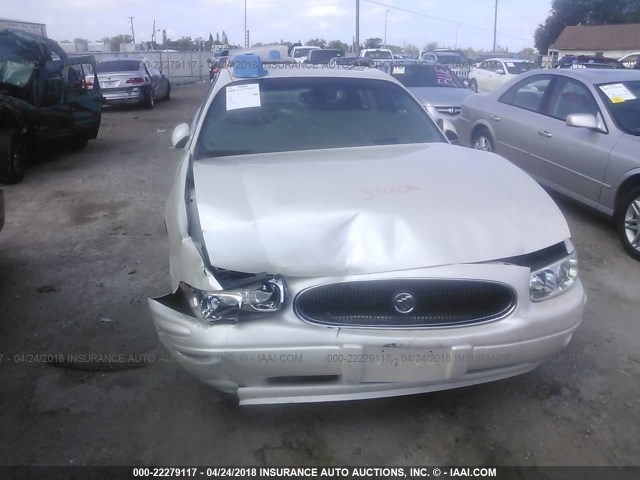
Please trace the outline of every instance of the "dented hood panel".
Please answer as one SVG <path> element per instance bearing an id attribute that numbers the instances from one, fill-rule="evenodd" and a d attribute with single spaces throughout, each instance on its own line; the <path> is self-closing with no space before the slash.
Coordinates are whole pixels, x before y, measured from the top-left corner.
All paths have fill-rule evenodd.
<path id="1" fill-rule="evenodd" d="M 243 272 L 265 272 L 302 277 L 352 275 L 411 269 L 450 264 L 488 261 L 532 252 L 562 241 L 570 236 L 566 221 L 552 199 L 526 174 L 499 156 L 445 144 L 398 145 L 240 156 L 197 161 L 193 165 L 198 211 L 210 263 L 216 267 Z"/>

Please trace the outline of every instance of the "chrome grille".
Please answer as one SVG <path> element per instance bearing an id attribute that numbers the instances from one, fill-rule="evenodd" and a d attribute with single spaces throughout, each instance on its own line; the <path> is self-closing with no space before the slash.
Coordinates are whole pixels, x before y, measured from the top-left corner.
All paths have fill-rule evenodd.
<path id="1" fill-rule="evenodd" d="M 457 115 L 461 113 L 461 107 L 456 107 L 450 106 L 452 107 L 443 106 L 439 106 L 441 107 L 435 107 L 436 112 L 452 115 Z"/>
<path id="2" fill-rule="evenodd" d="M 297 315 L 309 322 L 332 326 L 375 327 L 441 327 L 460 326 L 496 320 L 509 314 L 516 305 L 516 294 L 512 288 L 502 283 L 479 280 L 435 279 L 394 279 L 337 283 L 310 288 L 299 293 L 294 300 L 294 308 Z"/>

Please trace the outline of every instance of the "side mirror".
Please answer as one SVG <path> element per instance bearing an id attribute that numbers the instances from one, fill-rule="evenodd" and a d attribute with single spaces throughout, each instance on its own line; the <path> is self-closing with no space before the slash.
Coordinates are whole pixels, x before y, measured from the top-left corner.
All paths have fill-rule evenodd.
<path id="1" fill-rule="evenodd" d="M 495 72 L 500 75 L 504 75 L 505 73 L 505 71 L 503 69 L 499 68 L 500 69 L 496 69 Z"/>
<path id="2" fill-rule="evenodd" d="M 566 125 L 570 127 L 591 129 L 592 130 L 599 130 L 600 128 L 597 118 L 594 115 L 585 113 L 576 113 L 572 114 L 569 114 L 566 119 Z"/>
<path id="3" fill-rule="evenodd" d="M 188 141 L 190 137 L 190 131 L 188 123 L 183 123 L 176 126 L 173 131 L 171 135 L 171 144 L 173 148 L 180 149 L 184 148 Z"/>

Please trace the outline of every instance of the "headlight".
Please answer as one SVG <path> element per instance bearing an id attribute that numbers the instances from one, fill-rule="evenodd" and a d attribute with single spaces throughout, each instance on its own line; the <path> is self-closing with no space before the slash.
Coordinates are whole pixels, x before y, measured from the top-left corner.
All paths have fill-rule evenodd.
<path id="1" fill-rule="evenodd" d="M 425 109 L 432 118 L 435 118 L 436 114 L 436 110 L 435 109 L 432 105 L 427 103 L 428 104 L 423 104 L 424 109 Z"/>
<path id="2" fill-rule="evenodd" d="M 576 282 L 578 274 L 578 260 L 574 249 L 567 257 L 531 273 L 530 276 L 530 297 L 533 302 L 539 302 L 559 295 L 569 290 Z"/>
<path id="3" fill-rule="evenodd" d="M 225 321 L 237 322 L 242 312 L 263 313 L 275 312 L 282 309 L 285 299 L 286 286 L 283 277 L 275 276 L 266 280 L 235 289 L 208 292 L 197 289 L 185 283 L 181 283 L 180 287 L 193 311 L 197 317 L 209 323 Z"/>

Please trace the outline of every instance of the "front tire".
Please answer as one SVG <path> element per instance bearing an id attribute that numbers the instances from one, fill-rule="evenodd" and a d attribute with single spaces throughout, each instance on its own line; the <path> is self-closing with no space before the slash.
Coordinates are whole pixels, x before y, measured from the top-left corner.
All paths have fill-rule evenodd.
<path id="1" fill-rule="evenodd" d="M 620 203 L 616 215 L 616 223 L 620 239 L 626 251 L 636 260 L 640 261 L 640 184 L 625 194 Z"/>
<path id="2" fill-rule="evenodd" d="M 484 151 L 491 152 L 495 152 L 495 148 L 493 140 L 489 132 L 484 128 L 475 134 L 473 138 L 472 143 L 474 149 Z"/>
<path id="3" fill-rule="evenodd" d="M 0 182 L 8 184 L 12 184 L 20 182 L 23 178 L 25 173 L 29 157 L 30 148 L 28 142 L 29 138 L 26 132 L 14 129 L 0 129 Z"/>
<path id="4" fill-rule="evenodd" d="M 469 83 L 469 87 L 473 92 L 478 93 L 478 87 L 477 82 L 475 79 L 471 79 Z"/>
<path id="5" fill-rule="evenodd" d="M 155 105 L 155 94 L 152 87 L 150 87 L 148 93 L 145 98 L 144 102 L 144 106 L 149 109 L 153 109 Z"/>

